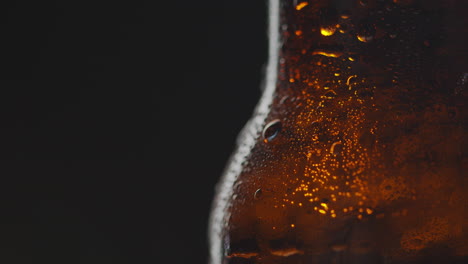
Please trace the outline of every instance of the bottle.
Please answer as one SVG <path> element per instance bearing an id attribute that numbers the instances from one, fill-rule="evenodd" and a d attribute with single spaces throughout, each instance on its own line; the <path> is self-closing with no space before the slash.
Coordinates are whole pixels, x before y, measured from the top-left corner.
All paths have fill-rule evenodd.
<path id="1" fill-rule="evenodd" d="M 325 263 L 358 264 L 468 263 L 468 116 L 467 99 L 468 77 L 467 4 L 460 0 L 269 0 L 269 58 L 264 92 L 253 116 L 239 136 L 238 145 L 218 185 L 210 220 L 210 264 L 320 264 Z"/>

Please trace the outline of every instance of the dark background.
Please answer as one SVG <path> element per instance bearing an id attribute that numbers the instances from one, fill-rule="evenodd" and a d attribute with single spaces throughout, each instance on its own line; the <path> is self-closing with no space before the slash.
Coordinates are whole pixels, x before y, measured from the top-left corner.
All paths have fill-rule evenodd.
<path id="1" fill-rule="evenodd" d="M 234 147 L 235 138 L 251 114 L 260 94 L 260 83 L 263 65 L 266 61 L 266 1 L 189 1 L 24 1 L 1 1 L 0 15 L 0 263 L 14 264 L 19 263 L 207 263 L 207 221 L 215 185 Z"/>

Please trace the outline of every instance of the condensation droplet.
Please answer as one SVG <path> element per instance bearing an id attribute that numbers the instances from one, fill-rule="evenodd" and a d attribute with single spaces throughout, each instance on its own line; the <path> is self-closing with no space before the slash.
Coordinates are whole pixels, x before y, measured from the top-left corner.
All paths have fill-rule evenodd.
<path id="1" fill-rule="evenodd" d="M 340 16 L 342 19 L 349 19 L 351 15 L 349 11 L 347 10 L 345 11 L 343 11 Z"/>
<path id="2" fill-rule="evenodd" d="M 295 8 L 299 11 L 308 5 L 308 2 L 303 1 L 299 3 L 298 3 Z"/>
<path id="3" fill-rule="evenodd" d="M 323 208 L 323 209 L 327 211 L 329 208 L 327 203 L 323 202 L 320 204 Z"/>
<path id="4" fill-rule="evenodd" d="M 312 55 L 320 55 L 328 57 L 337 58 L 343 55 L 343 53 L 342 52 L 334 51 L 318 50 L 316 50 L 312 52 Z"/>
<path id="5" fill-rule="evenodd" d="M 265 127 L 262 134 L 264 139 L 265 144 L 266 143 L 270 142 L 275 139 L 280 132 L 282 128 L 282 125 L 280 120 L 279 119 L 271 121 L 269 124 L 268 123 Z"/>
<path id="6" fill-rule="evenodd" d="M 329 26 L 322 26 L 320 29 L 321 34 L 324 36 L 331 36 L 335 33 L 337 28 L 335 27 L 337 26 L 331 25 Z"/>
<path id="7" fill-rule="evenodd" d="M 373 36 L 368 35 L 364 35 L 358 34 L 357 37 L 358 40 L 362 42 L 368 42 L 372 41 L 373 37 Z"/>
<path id="8" fill-rule="evenodd" d="M 342 144 L 339 140 L 338 142 L 333 143 L 330 149 L 330 153 L 333 155 L 336 155 L 340 153 L 342 149 Z"/>
<path id="9" fill-rule="evenodd" d="M 285 97 L 282 97 L 279 103 L 280 104 L 284 104 L 285 102 L 289 97 L 287 96 L 283 96 Z"/>
<path id="10" fill-rule="evenodd" d="M 346 83 L 346 84 L 348 87 L 351 83 L 352 85 L 351 80 L 357 77 L 357 75 L 352 75 L 348 77 Z"/>
<path id="11" fill-rule="evenodd" d="M 298 254 L 303 254 L 304 252 L 299 250 L 295 248 L 286 248 L 284 249 L 279 249 L 271 250 L 271 254 L 277 256 L 286 257 Z"/>
<path id="12" fill-rule="evenodd" d="M 376 32 L 376 30 L 375 28 L 370 21 L 366 20 L 364 20 L 360 22 L 358 31 L 357 35 L 357 39 L 362 42 L 368 42 L 372 41 Z"/>
<path id="13" fill-rule="evenodd" d="M 262 189 L 257 189 L 254 194 L 254 198 L 258 200 L 259 199 L 261 198 L 262 194 Z"/>
<path id="14" fill-rule="evenodd" d="M 332 99 L 336 97 L 337 95 L 335 91 L 331 90 L 330 90 L 326 92 L 324 96 L 328 99 Z"/>

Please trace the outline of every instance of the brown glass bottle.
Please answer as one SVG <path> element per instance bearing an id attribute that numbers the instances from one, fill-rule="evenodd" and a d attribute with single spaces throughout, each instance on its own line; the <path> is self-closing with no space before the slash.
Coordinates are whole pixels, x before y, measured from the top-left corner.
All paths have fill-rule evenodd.
<path id="1" fill-rule="evenodd" d="M 257 263 L 262 264 L 320 264 L 325 263 L 358 264 L 468 263 L 468 111 L 467 107 L 468 69 L 468 2 L 461 0 L 296 0 L 269 0 L 269 23 L 270 51 L 265 90 L 254 114 L 239 137 L 237 150 L 233 155 L 218 186 L 210 222 L 211 264 Z"/>

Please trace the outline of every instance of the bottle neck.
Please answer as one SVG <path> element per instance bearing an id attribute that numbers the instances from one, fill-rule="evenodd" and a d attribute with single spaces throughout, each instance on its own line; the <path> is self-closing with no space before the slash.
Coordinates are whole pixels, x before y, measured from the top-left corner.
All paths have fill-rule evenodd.
<path id="1" fill-rule="evenodd" d="M 331 1 L 301 1 L 279 0 L 279 21 L 278 28 L 280 37 L 278 79 L 278 87 L 295 91 L 305 91 L 334 90 L 345 84 L 352 75 L 365 80 L 368 89 L 378 88 L 379 91 L 400 89 L 418 98 L 418 94 L 430 92 L 448 96 L 455 94 L 461 89 L 460 84 L 466 86 L 466 75 L 468 71 L 467 38 L 462 36 L 466 20 L 461 9 L 467 9 L 461 1 L 385 1 L 377 0 L 345 1 L 341 0 Z M 275 46 L 274 40 L 270 39 L 270 47 Z"/>

